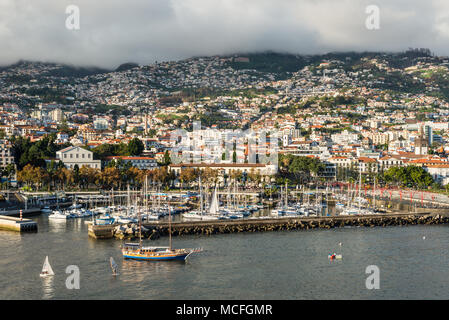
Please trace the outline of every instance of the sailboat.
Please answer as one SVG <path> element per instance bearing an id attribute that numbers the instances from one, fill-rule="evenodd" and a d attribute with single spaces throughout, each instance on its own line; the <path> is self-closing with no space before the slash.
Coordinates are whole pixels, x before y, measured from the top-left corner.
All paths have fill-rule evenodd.
<path id="1" fill-rule="evenodd" d="M 54 274 L 54 273 L 48 260 L 48 256 L 46 256 L 46 258 L 44 262 L 42 270 L 40 274 L 40 278 L 41 277 L 53 276 Z"/>
<path id="2" fill-rule="evenodd" d="M 182 214 L 182 217 L 187 220 L 202 220 L 203 214 L 203 196 L 201 180 L 201 175 L 199 178 L 199 197 L 200 203 L 199 210 L 197 211 L 193 211 L 187 212 Z"/>
<path id="3" fill-rule="evenodd" d="M 362 180 L 361 177 L 361 170 L 359 170 L 359 176 L 358 193 L 358 197 L 354 197 L 354 201 L 355 200 L 357 200 L 358 204 L 358 206 L 348 204 L 347 208 L 346 208 L 339 214 L 342 215 L 352 215 L 369 214 L 373 214 L 373 210 L 368 208 L 362 208 L 361 205 L 362 199 L 366 201 L 361 195 Z M 354 189 L 354 196 L 355 196 L 356 189 L 355 191 Z M 351 199 L 351 196 L 349 196 L 349 199 Z"/>
<path id="4" fill-rule="evenodd" d="M 140 210 L 139 213 L 139 243 L 125 243 L 122 248 L 122 252 L 124 259 L 145 260 L 159 261 L 164 260 L 185 260 L 193 253 L 202 251 L 202 248 L 192 249 L 173 249 L 172 246 L 171 221 L 171 210 L 169 206 L 169 247 L 146 247 L 142 246 L 141 228 L 142 230 L 140 215 Z"/>
<path id="5" fill-rule="evenodd" d="M 218 215 L 219 213 L 219 207 L 218 198 L 217 187 L 216 185 L 212 196 L 211 201 L 209 208 L 209 214 L 212 215 Z"/>
<path id="6" fill-rule="evenodd" d="M 193 211 L 187 212 L 182 214 L 182 217 L 186 220 L 218 220 L 219 218 L 218 195 L 217 191 L 217 187 L 216 186 L 213 194 L 209 208 L 209 213 L 207 214 L 204 213 L 203 196 L 201 181 L 201 176 L 199 179 L 200 196 L 199 194 L 200 200 L 200 206 L 199 211 Z"/>
<path id="7" fill-rule="evenodd" d="M 114 276 L 119 275 L 118 270 L 118 266 L 114 260 L 113 257 L 110 257 L 110 263 L 112 271 L 112 273 Z"/>

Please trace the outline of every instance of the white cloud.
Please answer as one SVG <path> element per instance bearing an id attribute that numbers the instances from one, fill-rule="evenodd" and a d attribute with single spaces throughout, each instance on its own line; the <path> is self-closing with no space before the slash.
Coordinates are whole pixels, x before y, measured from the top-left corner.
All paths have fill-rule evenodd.
<path id="1" fill-rule="evenodd" d="M 423 1 L 415 0 L 279 0 L 148 0 L 108 0 L 100 3 L 88 0 L 0 0 L 0 64 L 7 64 L 22 59 L 61 62 L 80 65 L 93 65 L 112 68 L 124 62 L 131 61 L 143 64 L 155 61 L 184 58 L 196 55 L 206 55 L 271 50 L 296 53 L 322 53 L 330 51 L 369 50 L 383 50 L 392 51 L 403 50 L 409 47 L 427 47 L 439 54 L 449 55 L 449 4 L 444 0 Z M 65 7 L 72 4 L 80 7 L 81 30 L 73 31 L 65 29 Z M 365 7 L 374 4 L 380 8 L 380 30 L 367 30 L 365 26 L 366 15 Z"/>

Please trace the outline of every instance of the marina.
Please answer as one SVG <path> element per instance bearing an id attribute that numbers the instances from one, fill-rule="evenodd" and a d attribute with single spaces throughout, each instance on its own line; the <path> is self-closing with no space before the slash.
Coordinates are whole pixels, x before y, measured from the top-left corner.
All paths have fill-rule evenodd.
<path id="1" fill-rule="evenodd" d="M 350 286 L 342 287 L 342 282 L 363 280 L 366 264 L 374 263 L 386 266 L 392 259 L 383 251 L 396 252 L 401 271 L 408 268 L 402 263 L 410 257 L 404 255 L 409 244 L 414 251 L 424 245 L 444 252 L 444 248 L 436 246 L 432 239 L 439 237 L 444 244 L 449 220 L 449 209 L 444 197 L 430 194 L 414 199 L 412 193 L 408 199 L 398 190 L 371 192 L 361 192 L 361 188 L 351 185 L 340 188 L 317 188 L 305 189 L 285 186 L 271 199 L 241 195 L 234 188 L 220 189 L 215 187 L 182 193 L 158 191 L 152 195 L 145 185 L 139 192 L 129 189 L 117 198 L 112 191 L 109 198 L 91 194 L 64 196 L 64 202 L 59 202 L 60 196 L 43 203 L 36 198 L 26 206 L 40 204 L 40 210 L 29 207 L 36 215 L 20 219 L 20 209 L 16 208 L 19 218 L 5 217 L 10 223 L 18 224 L 30 221 L 39 227 L 39 232 L 13 232 L 0 230 L 0 248 L 8 257 L 0 262 L 0 267 L 14 276 L 17 268 L 26 274 L 26 283 L 19 285 L 6 278 L 0 281 L 4 298 L 13 298 L 26 292 L 25 299 L 54 299 L 75 298 L 66 289 L 64 283 L 65 267 L 74 264 L 80 268 L 81 274 L 80 290 L 74 295 L 90 299 L 118 298 L 163 299 L 265 299 L 269 298 L 296 299 L 320 298 L 339 299 L 345 295 L 349 297 L 372 298 L 354 282 Z M 406 297 L 408 293 L 389 279 L 390 290 L 376 294 L 376 298 Z M 442 274 L 447 273 L 442 265 L 429 257 Z M 190 219 L 185 216 L 194 213 L 202 219 Z M 355 212 L 347 214 L 342 213 L 349 209 Z M 428 283 L 419 283 L 424 289 Z M 373 257 L 374 261 L 368 261 L 366 257 Z M 276 257 L 276 264 L 269 263 Z"/>
<path id="2" fill-rule="evenodd" d="M 185 262 L 153 262 L 122 259 L 120 246 L 125 242 L 114 240 L 96 241 L 86 235 L 88 227 L 81 219 L 72 219 L 65 222 L 51 221 L 44 215 L 35 218 L 39 226 L 39 232 L 34 234 L 0 231 L 0 249 L 4 257 L 0 262 L 2 273 L 0 277 L 0 299 L 147 299 L 161 300 L 170 299 L 288 299 L 449 299 L 446 289 L 449 285 L 449 270 L 446 259 L 449 240 L 447 225 L 413 225 L 377 227 L 373 228 L 346 226 L 341 228 L 251 233 L 216 234 L 212 236 L 202 235 L 185 235 L 176 238 L 176 246 L 187 248 L 192 247 L 203 247 L 205 251 L 191 257 Z M 381 290 L 365 290 L 366 266 L 376 264 L 381 270 Z M 80 290 L 68 290 L 65 285 L 67 275 L 64 271 L 68 265 L 77 265 L 80 270 Z M 39 275 L 47 255 L 55 275 L 43 278 Z M 166 246 L 167 236 L 152 240 L 143 239 L 143 246 Z M 111 256 L 120 270 L 116 276 L 111 273 Z M 327 255 L 332 252 L 342 255 L 342 259 L 330 260 Z"/>
<path id="3" fill-rule="evenodd" d="M 356 283 L 344 288 L 337 282 L 334 288 L 323 291 L 335 279 L 346 282 L 365 277 L 363 266 L 372 263 L 386 265 L 391 259 L 383 250 L 388 247 L 389 252 L 397 251 L 398 267 L 406 269 L 402 262 L 409 259 L 402 251 L 430 245 L 444 253 L 444 249 L 431 240 L 438 236 L 444 244 L 449 220 L 449 207 L 443 196 L 422 193 L 419 198 L 410 193 L 408 198 L 399 190 L 374 190 L 362 192 L 360 187 L 351 184 L 341 188 L 315 188 L 305 189 L 285 186 L 271 199 L 239 195 L 236 187 L 233 193 L 214 187 L 196 192 L 188 191 L 183 195 L 173 192 L 158 192 L 151 194 L 146 185 L 139 191 L 128 189 L 123 196 L 93 199 L 98 195 L 64 196 L 64 202 L 42 203 L 38 211 L 33 207 L 25 209 L 38 214 L 22 219 L 18 208 L 19 218 L 11 217 L 0 218 L 10 224 L 22 225 L 33 223 L 37 229 L 14 232 L 0 230 L 0 249 L 9 257 L 0 262 L 2 270 L 14 274 L 14 265 L 28 270 L 27 283 L 18 287 L 6 278 L 0 282 L 4 289 L 0 295 L 10 299 L 27 290 L 26 298 L 53 299 L 68 298 L 68 293 L 63 284 L 64 271 L 68 264 L 79 266 L 82 276 L 79 297 L 97 299 L 120 297 L 158 299 L 192 298 L 221 299 L 225 298 L 254 299 L 278 298 L 289 299 L 325 298 L 338 299 L 343 295 L 370 298 Z M 390 286 L 389 291 L 376 294 L 376 298 L 407 297 L 407 293 L 398 284 Z M 442 274 L 447 273 L 441 263 L 429 257 Z M 15 257 L 11 249 L 13 243 L 20 255 Z M 188 214 L 197 214 L 202 219 L 189 219 Z M 193 278 L 195 282 L 177 281 L 186 277 Z M 272 260 L 276 256 L 276 267 L 265 260 Z M 373 257 L 374 261 L 367 261 L 367 257 Z M 282 274 L 289 274 L 288 281 Z M 36 197 L 33 205 L 40 202 Z M 414 294 L 425 294 L 415 290 Z M 390 237 L 389 243 L 383 240 Z"/>

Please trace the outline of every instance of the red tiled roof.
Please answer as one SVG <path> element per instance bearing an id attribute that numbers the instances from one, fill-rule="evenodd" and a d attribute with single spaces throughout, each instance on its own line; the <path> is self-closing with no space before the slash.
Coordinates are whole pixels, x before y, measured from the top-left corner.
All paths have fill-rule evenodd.
<path id="1" fill-rule="evenodd" d="M 366 157 L 359 157 L 358 160 L 364 162 L 368 162 L 372 163 L 377 162 L 377 160 L 372 158 Z"/>

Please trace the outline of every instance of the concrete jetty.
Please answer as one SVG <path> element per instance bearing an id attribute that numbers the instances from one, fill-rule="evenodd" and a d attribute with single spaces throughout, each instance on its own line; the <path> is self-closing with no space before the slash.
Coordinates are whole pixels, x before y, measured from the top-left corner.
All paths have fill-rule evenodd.
<path id="1" fill-rule="evenodd" d="M 98 239 L 109 239 L 114 237 L 114 229 L 117 225 L 118 224 L 108 225 L 94 225 L 91 221 L 87 221 L 84 223 L 88 224 L 88 235 L 93 238 Z"/>
<path id="2" fill-rule="evenodd" d="M 37 232 L 38 228 L 38 226 L 36 222 L 32 220 L 28 219 L 23 219 L 6 216 L 0 216 L 0 229 L 7 230 L 9 230 L 21 232 Z"/>
<path id="3" fill-rule="evenodd" d="M 375 227 L 380 226 L 395 226 L 425 224 L 436 224 L 449 223 L 449 216 L 438 215 L 427 213 L 391 213 L 387 214 L 365 215 L 320 217 L 298 217 L 278 218 L 256 219 L 241 219 L 231 220 L 179 222 L 172 222 L 171 227 L 173 236 L 180 235 L 208 235 L 222 233 L 251 232 L 256 232 L 290 230 L 304 230 L 320 228 L 328 229 L 336 227 L 353 226 Z M 98 239 L 107 239 L 111 238 L 124 239 L 132 239 L 139 236 L 138 224 L 98 226 L 89 224 L 89 236 Z M 168 222 L 151 222 L 143 224 L 143 229 L 142 234 L 144 238 L 155 239 L 161 236 L 168 235 Z"/>

